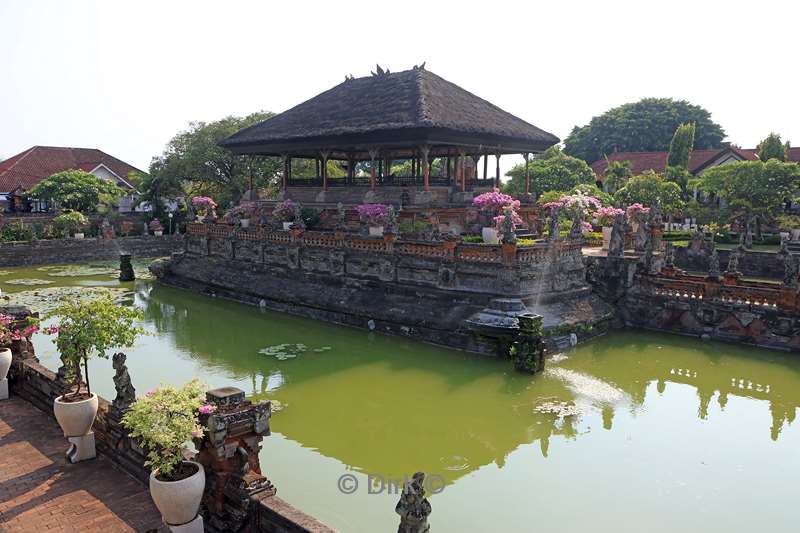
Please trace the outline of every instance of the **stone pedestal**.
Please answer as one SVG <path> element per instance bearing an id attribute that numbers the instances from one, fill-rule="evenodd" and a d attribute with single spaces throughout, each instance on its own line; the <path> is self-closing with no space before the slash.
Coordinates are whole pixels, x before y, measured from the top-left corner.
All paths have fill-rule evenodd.
<path id="1" fill-rule="evenodd" d="M 263 437 L 270 434 L 269 423 L 272 408 L 269 402 L 252 403 L 244 399 L 244 391 L 234 387 L 225 387 L 208 391 L 206 395 L 206 402 L 216 407 L 215 413 L 200 415 L 200 422 L 208 428 L 206 435 L 196 443 L 198 450 L 196 460 L 203 465 L 206 473 L 206 487 L 204 495 L 204 502 L 208 515 L 206 527 L 208 531 L 240 531 L 245 528 L 253 495 L 271 496 L 277 492 L 269 480 L 262 475 L 258 456 Z"/>
<path id="2" fill-rule="evenodd" d="M 172 533 L 204 533 L 204 525 L 203 518 L 200 514 L 195 519 L 185 524 L 177 525 L 173 525 L 167 524 L 167 525 Z"/>
<path id="3" fill-rule="evenodd" d="M 471 191 L 466 191 L 464 192 L 455 192 L 451 194 L 451 202 L 457 204 L 467 204 L 471 205 L 475 194 Z"/>
<path id="4" fill-rule="evenodd" d="M 75 463 L 86 460 L 93 459 L 96 457 L 95 441 L 94 432 L 90 431 L 84 435 L 75 437 L 66 437 L 70 443 L 70 447 L 66 453 L 66 456 L 70 463 Z"/>
<path id="5" fill-rule="evenodd" d="M 6 378 L 2 380 L 0 380 L 0 400 L 5 400 L 9 398 L 9 390 L 8 379 Z"/>
<path id="6" fill-rule="evenodd" d="M 431 191 L 426 191 L 422 190 L 416 192 L 413 199 L 413 204 L 420 206 L 430 206 L 435 203 L 436 195 Z"/>

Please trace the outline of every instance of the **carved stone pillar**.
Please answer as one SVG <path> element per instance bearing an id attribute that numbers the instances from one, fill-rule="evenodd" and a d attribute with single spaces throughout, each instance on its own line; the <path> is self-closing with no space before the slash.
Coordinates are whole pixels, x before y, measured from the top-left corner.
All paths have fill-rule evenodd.
<path id="1" fill-rule="evenodd" d="M 246 527 L 252 495 L 268 493 L 275 494 L 277 490 L 266 477 L 262 475 L 259 460 L 259 453 L 263 437 L 270 434 L 269 421 L 271 414 L 271 405 L 269 401 L 255 404 L 245 400 L 243 391 L 234 387 L 225 387 L 208 391 L 206 395 L 207 402 L 217 407 L 215 412 L 201 416 L 200 421 L 208 430 L 206 435 L 195 443 L 199 451 L 196 460 L 203 465 L 207 475 L 204 502 L 208 515 L 206 522 L 206 531 L 243 531 Z"/>

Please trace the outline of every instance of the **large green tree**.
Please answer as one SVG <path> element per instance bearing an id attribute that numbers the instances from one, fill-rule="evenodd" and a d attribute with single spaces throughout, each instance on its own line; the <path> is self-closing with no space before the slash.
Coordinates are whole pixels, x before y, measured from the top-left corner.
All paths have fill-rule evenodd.
<path id="1" fill-rule="evenodd" d="M 768 217 L 782 205 L 786 198 L 792 196 L 800 184 L 800 166 L 796 163 L 785 163 L 773 158 L 766 161 L 742 161 L 718 166 L 706 170 L 693 184 L 703 191 L 715 194 L 726 201 L 734 216 L 743 223 L 755 219 L 757 224 Z"/>
<path id="2" fill-rule="evenodd" d="M 538 196 L 547 191 L 568 191 L 580 184 L 594 184 L 597 177 L 585 161 L 570 156 L 562 152 L 559 147 L 554 146 L 545 151 L 542 155 L 529 161 L 530 187 L 530 192 Z M 505 183 L 503 188 L 505 193 L 518 197 L 524 194 L 524 181 L 525 167 L 524 163 L 515 165 L 506 175 L 512 178 Z"/>
<path id="3" fill-rule="evenodd" d="M 580 127 L 576 126 L 564 141 L 564 151 L 568 154 L 591 163 L 600 159 L 605 155 L 615 152 L 642 151 L 666 151 L 677 127 L 684 123 L 694 123 L 696 127 L 694 148 L 699 149 L 716 148 L 720 147 L 725 134 L 722 128 L 711 120 L 709 111 L 683 100 L 674 100 L 670 98 L 646 98 L 637 102 L 624 104 L 592 118 L 589 124 Z"/>
<path id="4" fill-rule="evenodd" d="M 260 190 L 276 183 L 282 169 L 282 163 L 278 158 L 268 157 L 235 155 L 217 143 L 243 128 L 250 126 L 274 116 L 269 112 L 257 112 L 245 117 L 230 116 L 214 122 L 192 122 L 187 130 L 179 133 L 170 140 L 161 156 L 154 158 L 151 164 L 150 173 L 171 183 L 180 182 L 185 184 L 190 194 L 200 194 L 212 196 L 220 206 L 228 206 L 237 203 L 247 189 L 250 175 L 254 180 L 254 186 Z"/>
<path id="5" fill-rule="evenodd" d="M 603 179 L 606 189 L 612 194 L 625 185 L 632 175 L 630 168 L 630 161 L 610 161 L 606 157 L 607 167 Z"/>
<path id="6" fill-rule="evenodd" d="M 617 191 L 614 196 L 615 203 L 621 207 L 627 206 L 637 202 L 649 207 L 659 204 L 665 214 L 671 214 L 683 207 L 680 187 L 675 183 L 667 180 L 662 176 L 650 170 L 642 174 L 631 178 L 626 185 Z"/>
<path id="7" fill-rule="evenodd" d="M 785 161 L 788 154 L 789 145 L 788 141 L 784 144 L 779 134 L 773 132 L 766 138 L 759 143 L 757 147 L 757 153 L 761 161 L 767 161 L 770 159 L 776 159 L 780 161 Z"/>
<path id="8" fill-rule="evenodd" d="M 73 210 L 86 213 L 95 211 L 104 205 L 109 205 L 125 194 L 125 191 L 113 183 L 82 170 L 66 170 L 47 177 L 31 189 L 28 194 L 29 197 L 46 201 L 60 208 Z"/>

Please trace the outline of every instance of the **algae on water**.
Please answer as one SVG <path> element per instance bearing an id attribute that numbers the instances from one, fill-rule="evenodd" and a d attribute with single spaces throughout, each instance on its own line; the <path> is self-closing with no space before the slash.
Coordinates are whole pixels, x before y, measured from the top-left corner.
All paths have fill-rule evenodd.
<path id="1" fill-rule="evenodd" d="M 260 353 L 266 355 L 272 356 L 279 360 L 284 360 L 296 358 L 298 355 L 309 352 L 318 353 L 324 352 L 330 350 L 331 346 L 325 346 L 314 348 L 310 348 L 306 345 L 301 343 L 285 343 L 266 347 L 258 351 Z"/>
<path id="2" fill-rule="evenodd" d="M 10 304 L 29 307 L 32 311 L 44 314 L 48 314 L 62 303 L 68 300 L 70 301 L 89 302 L 109 295 L 116 300 L 121 300 L 126 297 L 130 296 L 131 292 L 127 289 L 114 287 L 46 287 L 41 289 L 30 290 L 4 295 L 1 300 Z"/>

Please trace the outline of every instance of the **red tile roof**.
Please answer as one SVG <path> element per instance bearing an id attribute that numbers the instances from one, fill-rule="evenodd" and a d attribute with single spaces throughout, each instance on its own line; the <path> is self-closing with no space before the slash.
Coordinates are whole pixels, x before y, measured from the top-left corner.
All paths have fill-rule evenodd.
<path id="1" fill-rule="evenodd" d="M 102 164 L 123 179 L 117 184 L 126 188 L 133 188 L 126 182 L 129 172 L 143 173 L 138 169 L 97 149 L 60 147 L 35 146 L 0 163 L 0 193 L 13 191 L 17 189 L 29 190 L 45 178 L 57 172 L 72 169 L 79 169 L 89 172 L 95 169 L 98 165 Z"/>
<path id="2" fill-rule="evenodd" d="M 638 175 L 648 170 L 663 171 L 666 165 L 668 152 L 619 152 L 608 155 L 608 161 L 629 161 L 632 175 Z M 733 153 L 745 160 L 758 160 L 757 149 L 744 149 L 731 146 L 727 148 L 703 150 L 695 150 L 691 152 L 688 170 L 693 174 L 703 168 L 728 151 Z M 590 165 L 597 176 L 602 177 L 606 171 L 607 165 L 605 159 L 601 159 Z M 796 162 L 800 161 L 800 147 L 790 148 L 788 160 Z"/>

